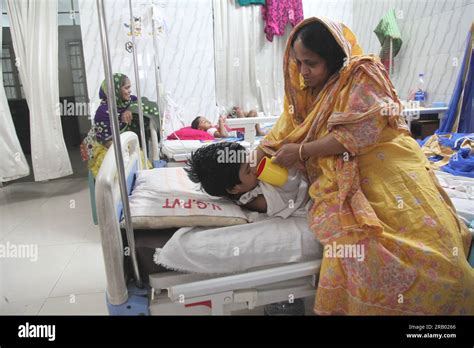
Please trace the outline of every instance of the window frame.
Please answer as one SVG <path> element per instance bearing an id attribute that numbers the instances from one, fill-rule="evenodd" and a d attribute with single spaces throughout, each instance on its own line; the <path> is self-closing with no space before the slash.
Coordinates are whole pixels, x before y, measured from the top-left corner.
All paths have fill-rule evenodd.
<path id="1" fill-rule="evenodd" d="M 13 48 L 11 44 L 7 43 L 2 43 L 2 80 L 8 100 L 21 100 L 25 99 L 25 97 L 20 78 L 18 69 L 15 63 L 15 56 Z M 14 85 L 9 84 L 5 84 L 4 74 L 13 74 L 13 81 Z M 3 68 L 3 60 L 9 60 L 11 67 L 11 71 L 5 71 Z M 8 96 L 7 92 L 7 88 L 14 88 L 16 97 L 13 98 Z M 5 57 L 3 54 L 3 49 L 7 49 L 9 52 L 9 57 Z"/>

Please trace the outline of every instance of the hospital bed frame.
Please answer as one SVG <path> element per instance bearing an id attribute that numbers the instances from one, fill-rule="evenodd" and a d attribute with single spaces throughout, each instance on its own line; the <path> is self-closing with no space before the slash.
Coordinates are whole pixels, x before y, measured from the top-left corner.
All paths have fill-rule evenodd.
<path id="1" fill-rule="evenodd" d="M 245 129 L 243 141 L 248 143 L 250 147 L 253 147 L 255 143 L 256 132 L 255 125 L 265 123 L 274 123 L 278 120 L 279 116 L 262 116 L 264 113 L 260 113 L 259 117 L 245 118 L 227 119 L 228 126 L 235 128 L 243 128 Z M 150 124 L 150 133 L 151 135 L 148 148 L 149 150 L 149 158 L 155 163 L 165 156 L 165 154 L 162 148 L 165 137 L 153 118 Z M 184 162 L 189 158 L 191 152 L 176 154 L 168 158 L 169 161 Z M 161 136 L 158 136 L 159 132 Z M 178 139 L 173 141 L 179 141 Z"/>
<path id="2" fill-rule="evenodd" d="M 140 312 L 158 315 L 173 314 L 209 314 L 218 315 L 229 314 L 234 310 L 250 309 L 271 303 L 314 296 L 316 289 L 321 259 L 291 264 L 277 265 L 237 274 L 215 276 L 169 272 L 153 274 L 149 275 L 149 288 L 142 291 L 142 296 L 147 293 L 147 301 L 140 301 L 149 308 Z M 124 245 L 119 222 L 122 215 L 122 206 L 114 150 L 111 146 L 104 159 L 96 179 L 96 194 L 97 210 L 107 281 L 107 300 L 110 312 L 124 314 L 116 309 L 131 307 L 136 301 L 129 294 L 130 287 L 127 287 L 124 266 Z M 131 193 L 136 172 L 143 168 L 139 156 L 139 144 L 137 135 L 131 132 L 125 132 L 120 135 L 122 147 L 122 151 L 128 194 Z M 133 288 L 131 294 L 137 291 Z"/>

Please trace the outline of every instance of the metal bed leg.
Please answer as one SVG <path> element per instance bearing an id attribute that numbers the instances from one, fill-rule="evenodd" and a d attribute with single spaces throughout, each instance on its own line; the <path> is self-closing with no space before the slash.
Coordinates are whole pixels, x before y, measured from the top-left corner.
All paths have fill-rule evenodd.
<path id="1" fill-rule="evenodd" d="M 88 175 L 88 180 L 90 195 L 91 208 L 93 221 L 94 225 L 98 225 L 98 221 L 96 208 L 95 189 L 95 180 L 91 171 L 92 170 L 89 170 Z"/>

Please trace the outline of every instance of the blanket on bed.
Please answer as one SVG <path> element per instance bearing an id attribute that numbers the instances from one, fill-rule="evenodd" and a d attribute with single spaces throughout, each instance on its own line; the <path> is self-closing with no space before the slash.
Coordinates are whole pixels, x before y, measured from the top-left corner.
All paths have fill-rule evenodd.
<path id="1" fill-rule="evenodd" d="M 474 133 L 440 133 L 428 137 L 421 141 L 419 143 L 424 153 L 427 157 L 434 169 L 438 169 L 450 173 L 454 175 L 463 176 L 474 178 Z"/>
<path id="2" fill-rule="evenodd" d="M 323 249 L 310 230 L 305 217 L 292 217 L 285 219 L 278 217 L 269 218 L 264 214 L 259 214 L 260 220 L 251 224 L 207 229 L 200 227 L 182 228 L 178 230 L 162 249 L 157 249 L 154 257 L 155 263 L 172 270 L 184 272 L 207 274 L 225 274 L 241 272 L 272 265 L 289 263 L 322 258 Z"/>

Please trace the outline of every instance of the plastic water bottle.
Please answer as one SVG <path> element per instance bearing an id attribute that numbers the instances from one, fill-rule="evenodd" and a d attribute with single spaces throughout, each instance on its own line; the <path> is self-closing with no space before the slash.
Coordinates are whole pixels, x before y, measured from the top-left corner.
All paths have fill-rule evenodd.
<path id="1" fill-rule="evenodd" d="M 420 73 L 418 82 L 414 98 L 414 100 L 419 102 L 420 106 L 424 107 L 426 105 L 427 97 L 427 93 L 425 88 L 425 84 L 423 78 L 424 74 Z"/>

